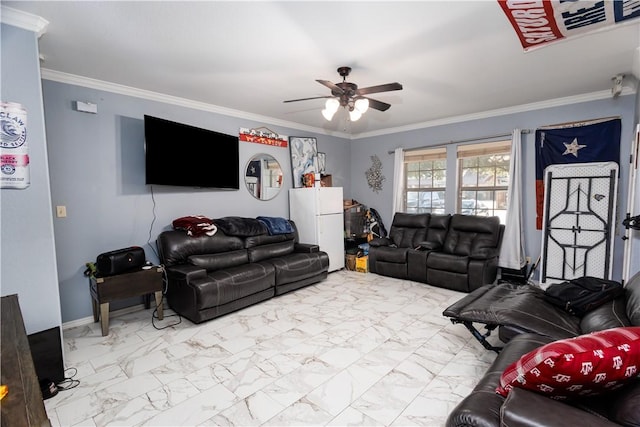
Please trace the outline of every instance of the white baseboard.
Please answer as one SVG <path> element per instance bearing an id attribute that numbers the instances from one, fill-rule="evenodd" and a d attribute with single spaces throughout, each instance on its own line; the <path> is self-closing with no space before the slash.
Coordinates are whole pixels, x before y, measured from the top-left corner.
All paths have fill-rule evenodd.
<path id="1" fill-rule="evenodd" d="M 62 324 L 62 330 L 70 329 L 70 328 L 87 325 L 88 324 L 94 323 L 93 315 L 83 318 L 77 319 L 72 321 L 66 322 Z M 109 318 L 112 319 L 112 318 L 131 313 L 142 310 L 144 310 L 144 305 L 140 304 L 113 311 L 109 313 Z"/>

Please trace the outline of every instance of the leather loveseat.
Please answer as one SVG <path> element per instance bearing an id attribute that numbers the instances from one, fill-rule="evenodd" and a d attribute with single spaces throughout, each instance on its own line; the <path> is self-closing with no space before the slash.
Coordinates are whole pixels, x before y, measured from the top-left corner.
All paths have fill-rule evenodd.
<path id="1" fill-rule="evenodd" d="M 162 232 L 157 238 L 160 260 L 164 265 L 167 277 L 166 295 L 169 306 L 179 314 L 196 323 L 212 319 L 284 293 L 324 280 L 328 275 L 329 257 L 315 245 L 299 243 L 294 221 L 287 221 L 291 226 L 290 231 L 272 235 L 263 223 L 254 218 L 226 217 L 213 220 L 218 230 L 212 235 L 190 236 L 186 230 L 171 230 Z"/>
<path id="2" fill-rule="evenodd" d="M 498 266 L 498 257 L 504 228 L 500 223 L 498 217 L 490 217 L 456 214 L 452 215 L 395 213 L 388 238 L 376 238 L 369 242 L 369 271 L 377 274 L 416 281 L 436 286 L 464 292 L 469 292 L 496 280 Z"/>
<path id="3" fill-rule="evenodd" d="M 470 394 L 461 401 L 449 415 L 446 425 L 450 427 L 457 426 L 571 426 L 575 425 L 588 426 L 640 426 L 640 378 L 636 377 L 631 383 L 618 390 L 598 396 L 570 401 L 559 401 L 525 389 L 515 388 L 505 398 L 495 392 L 501 377 L 507 367 L 524 355 L 544 345 L 570 336 L 566 325 L 576 325 L 574 331 L 576 335 L 621 327 L 640 326 L 640 272 L 627 283 L 624 295 L 578 318 L 561 310 L 553 314 L 554 318 L 566 317 L 565 322 L 556 330 L 560 333 L 555 336 L 529 332 L 514 335 L 506 344 L 484 376 Z M 536 301 L 529 299 L 529 307 L 517 306 L 516 311 L 528 311 L 533 314 L 511 322 L 522 323 L 516 330 L 544 330 L 552 334 L 553 329 L 542 323 L 536 326 L 534 322 L 547 322 L 544 318 L 550 304 L 540 299 Z M 476 304 L 475 309 L 480 311 L 480 306 Z M 539 317 L 534 313 L 542 313 Z"/>

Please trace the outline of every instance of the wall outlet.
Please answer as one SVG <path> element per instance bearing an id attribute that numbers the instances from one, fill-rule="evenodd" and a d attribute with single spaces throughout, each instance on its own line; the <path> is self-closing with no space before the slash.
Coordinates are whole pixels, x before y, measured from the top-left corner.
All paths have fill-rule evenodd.
<path id="1" fill-rule="evenodd" d="M 56 206 L 56 216 L 59 218 L 63 218 L 67 216 L 66 207 L 67 206 Z"/>
<path id="2" fill-rule="evenodd" d="M 531 264 L 531 258 L 530 256 L 526 256 L 526 260 L 527 264 Z"/>

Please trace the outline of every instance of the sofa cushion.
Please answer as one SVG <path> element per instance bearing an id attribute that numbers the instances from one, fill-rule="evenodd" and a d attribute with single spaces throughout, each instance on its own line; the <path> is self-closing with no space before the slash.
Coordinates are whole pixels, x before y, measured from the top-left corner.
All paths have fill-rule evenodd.
<path id="1" fill-rule="evenodd" d="M 443 270 L 455 273 L 467 273 L 468 269 L 469 258 L 465 256 L 460 256 L 437 252 L 431 252 L 427 259 L 427 267 L 439 270 Z"/>
<path id="2" fill-rule="evenodd" d="M 609 415 L 612 420 L 624 426 L 640 426 L 640 378 L 622 388 L 615 396 L 609 412 Z"/>
<path id="3" fill-rule="evenodd" d="M 242 249 L 244 245 L 243 241 L 238 237 L 228 236 L 220 230 L 213 236 L 206 236 L 192 237 L 182 230 L 170 230 L 161 232 L 157 239 L 157 244 L 159 251 L 160 258 L 166 266 L 170 266 L 187 263 L 189 256 L 225 252 Z"/>
<path id="4" fill-rule="evenodd" d="M 293 253 L 295 244 L 293 240 L 286 240 L 281 242 L 253 247 L 247 249 L 249 260 L 252 263 L 277 257 L 281 257 Z"/>
<path id="5" fill-rule="evenodd" d="M 432 214 L 430 218 L 425 242 L 421 246 L 430 250 L 439 250 L 443 245 L 445 240 L 451 217 L 451 215 L 447 214 L 442 215 L 438 214 Z"/>
<path id="6" fill-rule="evenodd" d="M 323 252 L 315 252 L 313 253 L 295 253 L 279 258 L 273 258 L 268 261 L 272 263 L 275 268 L 276 286 L 279 286 L 307 279 L 328 271 L 329 263 L 329 259 L 327 254 Z"/>
<path id="7" fill-rule="evenodd" d="M 204 268 L 208 271 L 212 271 L 244 264 L 249 262 L 247 251 L 243 249 L 241 250 L 231 251 L 227 252 L 212 254 L 192 255 L 188 257 L 188 261 L 190 264 Z"/>
<path id="8" fill-rule="evenodd" d="M 269 263 L 264 262 L 260 263 L 251 263 L 216 271 L 209 273 L 206 278 L 196 279 L 190 283 L 194 288 L 196 295 L 196 309 L 201 310 L 222 305 L 253 294 L 275 287 L 275 268 Z"/>
<path id="9" fill-rule="evenodd" d="M 472 255 L 476 258 L 486 258 L 497 255 L 497 248 L 500 236 L 500 225 L 498 217 L 484 217 L 469 215 L 456 214 L 451 217 L 449 228 L 443 247 L 443 252 L 451 254 L 468 256 Z"/>
<path id="10" fill-rule="evenodd" d="M 240 236 L 238 237 L 254 236 L 263 234 L 267 234 L 267 229 L 263 223 L 254 218 L 249 218 L 233 216 L 214 219 L 214 223 L 226 234 L 230 236 Z"/>
<path id="11" fill-rule="evenodd" d="M 394 217 L 389 235 L 389 237 L 398 248 L 414 248 L 416 247 L 426 240 L 427 229 L 429 222 L 430 214 L 418 214 L 396 213 Z"/>
<path id="12" fill-rule="evenodd" d="M 626 302 L 624 297 L 619 297 L 600 306 L 586 313 L 580 320 L 580 328 L 581 334 L 585 334 L 598 331 L 619 327 L 633 326 L 628 319 L 626 312 Z"/>
<path id="13" fill-rule="evenodd" d="M 640 327 L 628 327 L 626 328 L 616 328 L 549 343 L 524 355 L 516 362 L 507 367 L 503 373 L 496 391 L 500 395 L 507 396 L 510 390 L 516 386 L 541 393 L 557 399 L 566 399 L 603 394 L 619 388 L 637 377 L 640 369 Z"/>

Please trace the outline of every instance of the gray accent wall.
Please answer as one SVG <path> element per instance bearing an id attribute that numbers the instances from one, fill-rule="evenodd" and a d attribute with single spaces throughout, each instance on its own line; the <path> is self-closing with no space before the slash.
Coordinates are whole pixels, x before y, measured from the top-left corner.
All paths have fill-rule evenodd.
<path id="1" fill-rule="evenodd" d="M 204 215 L 211 218 L 230 216 L 276 216 L 289 217 L 288 190 L 292 185 L 290 149 L 240 141 L 240 190 L 226 191 L 145 185 L 144 144 L 144 114 L 150 115 L 236 136 L 241 128 L 256 128 L 265 126 L 281 135 L 317 137 L 318 150 L 327 154 L 327 173 L 332 174 L 333 186 L 343 186 L 345 195 L 349 194 L 349 140 L 300 131 L 184 107 L 43 79 L 44 102 L 49 148 L 53 206 L 64 205 L 67 211 L 67 218 L 54 218 L 62 320 L 68 322 L 92 316 L 88 279 L 83 274 L 85 263 L 95 261 L 99 253 L 131 246 L 143 246 L 148 260 L 157 263 L 155 240 L 159 233 L 170 228 L 173 219 L 188 215 Z M 269 153 L 278 160 L 283 170 L 284 184 L 279 194 L 272 200 L 260 201 L 252 197 L 245 187 L 242 172 L 250 158 L 256 153 Z M 75 100 L 97 104 L 98 114 L 78 112 L 74 107 Z M 111 304 L 111 310 L 142 303 L 140 297 Z M 180 141 L 176 141 L 176 150 L 180 150 Z"/>
<path id="2" fill-rule="evenodd" d="M 523 214 L 526 253 L 534 262 L 540 254 L 542 236 L 540 231 L 535 229 L 535 129 L 547 125 L 606 117 L 617 116 L 622 118 L 620 176 L 618 196 L 618 219 L 615 237 L 614 260 L 614 279 L 620 281 L 622 270 L 623 243 L 622 239 L 621 218 L 627 207 L 627 187 L 629 172 L 628 158 L 635 127 L 636 95 L 629 95 L 613 98 L 499 116 L 483 119 L 432 127 L 406 132 L 351 141 L 351 194 L 360 202 L 379 211 L 388 230 L 391 226 L 392 216 L 393 169 L 394 155 L 387 153 L 401 147 L 406 149 L 441 144 L 447 142 L 507 133 L 511 133 L 514 128 L 531 129 L 531 133 L 522 135 L 523 191 Z M 447 168 L 447 188 L 446 207 L 448 212 L 455 212 L 456 144 L 448 145 Z M 382 192 L 376 193 L 369 187 L 365 178 L 365 172 L 371 165 L 370 156 L 374 154 L 379 157 L 383 165 L 383 174 L 385 178 Z"/>
<path id="3" fill-rule="evenodd" d="M 36 33 L 5 24 L 1 24 L 1 101 L 6 102 L 15 102 L 23 105 L 27 112 L 27 143 L 29 148 L 31 185 L 25 189 L 0 189 L 1 250 L 0 290 L 2 295 L 17 294 L 28 334 L 55 327 L 61 326 L 61 310 L 58 289 L 58 280 L 50 192 L 50 183 L 45 132 L 37 38 Z"/>

